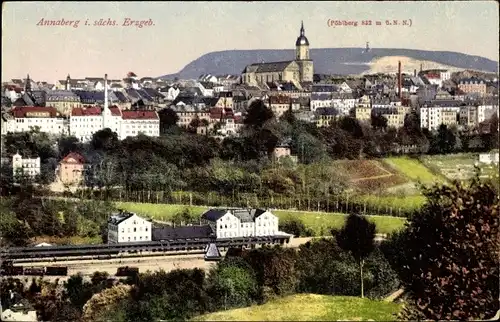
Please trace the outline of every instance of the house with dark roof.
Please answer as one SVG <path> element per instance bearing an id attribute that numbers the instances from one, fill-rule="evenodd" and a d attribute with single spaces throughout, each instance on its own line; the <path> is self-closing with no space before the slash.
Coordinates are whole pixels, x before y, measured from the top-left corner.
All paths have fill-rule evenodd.
<path id="1" fill-rule="evenodd" d="M 278 229 L 278 218 L 268 210 L 258 209 L 230 208 L 226 208 L 222 209 L 211 209 L 202 214 L 201 219 L 202 223 L 211 227 L 215 233 L 216 238 L 220 239 L 229 238 L 253 236 L 272 236 L 282 234 Z"/>
<path id="2" fill-rule="evenodd" d="M 138 242 L 146 242 L 152 240 L 152 222 L 148 219 L 141 217 L 134 213 L 121 211 L 110 216 L 108 220 L 108 243 Z"/>

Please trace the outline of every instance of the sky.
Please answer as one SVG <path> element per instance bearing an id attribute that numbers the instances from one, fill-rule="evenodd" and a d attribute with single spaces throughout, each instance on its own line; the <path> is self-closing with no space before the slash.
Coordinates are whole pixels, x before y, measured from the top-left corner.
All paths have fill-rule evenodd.
<path id="1" fill-rule="evenodd" d="M 2 3 L 2 81 L 29 76 L 34 80 L 54 82 L 70 74 L 72 78 L 101 77 L 106 73 L 113 79 L 122 78 L 131 70 L 140 77 L 149 76 L 154 77 L 177 72 L 190 62 L 208 52 L 238 49 L 294 49 L 302 19 L 311 48 L 364 47 L 367 40 L 372 48 L 397 48 L 452 51 L 481 56 L 498 61 L 499 18 L 498 1 L 373 2 L 260 2 L 252 1 L 196 2 L 30 2 L 15 1 Z M 73 25 L 57 26 L 39 25 L 42 18 L 48 20 L 80 21 L 76 29 Z M 328 20 L 358 21 L 358 26 L 328 27 Z M 411 20 L 412 26 L 385 26 L 385 19 Z M 151 26 L 123 26 L 125 19 L 151 21 Z M 99 19 L 116 21 L 116 26 L 93 26 Z M 360 26 L 361 20 L 372 20 L 372 26 Z M 383 26 L 374 26 L 376 20 L 383 21 Z"/>

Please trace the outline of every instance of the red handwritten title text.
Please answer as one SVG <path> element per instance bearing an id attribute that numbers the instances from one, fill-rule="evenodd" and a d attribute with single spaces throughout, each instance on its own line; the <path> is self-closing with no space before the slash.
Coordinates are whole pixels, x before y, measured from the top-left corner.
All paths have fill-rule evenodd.
<path id="1" fill-rule="evenodd" d="M 63 18 L 61 19 L 52 20 L 41 18 L 36 25 L 39 26 L 63 26 L 77 28 L 81 25 L 85 26 L 104 27 L 108 26 L 115 27 L 132 27 L 141 28 L 155 26 L 155 24 L 152 19 L 142 20 L 134 20 L 130 18 L 125 18 L 120 22 L 116 20 L 109 18 L 103 18 L 96 20 L 89 21 L 89 19 L 81 20 L 68 20 Z"/>

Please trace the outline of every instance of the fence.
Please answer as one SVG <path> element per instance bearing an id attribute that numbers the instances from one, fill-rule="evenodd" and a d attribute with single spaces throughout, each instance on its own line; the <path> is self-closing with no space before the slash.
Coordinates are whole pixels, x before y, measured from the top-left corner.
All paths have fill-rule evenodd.
<path id="1" fill-rule="evenodd" d="M 415 209 L 407 208 L 395 207 L 389 203 L 380 202 L 374 203 L 367 201 L 362 201 L 344 196 L 330 196 L 316 197 L 300 195 L 291 196 L 283 195 L 260 196 L 254 193 L 235 193 L 233 197 L 214 192 L 200 193 L 202 192 L 183 192 L 147 191 L 128 191 L 115 189 L 107 191 L 78 191 L 71 196 L 87 199 L 105 200 L 123 202 L 133 202 L 159 204 L 174 204 L 196 206 L 225 207 L 236 207 L 253 208 L 255 207 L 286 210 L 330 212 L 349 213 L 354 212 L 369 215 L 381 215 L 403 217 L 411 216 Z"/>

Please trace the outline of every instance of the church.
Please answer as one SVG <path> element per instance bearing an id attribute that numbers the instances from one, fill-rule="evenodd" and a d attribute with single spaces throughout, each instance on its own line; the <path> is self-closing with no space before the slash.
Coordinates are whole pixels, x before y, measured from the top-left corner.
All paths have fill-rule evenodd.
<path id="1" fill-rule="evenodd" d="M 310 58 L 309 53 L 309 42 L 305 35 L 305 29 L 302 21 L 302 23 L 299 36 L 296 41 L 296 59 L 292 61 L 273 62 L 252 64 L 247 66 L 242 73 L 241 82 L 244 84 L 255 86 L 269 82 L 292 82 L 296 84 L 309 83 L 313 81 L 313 62 Z"/>

